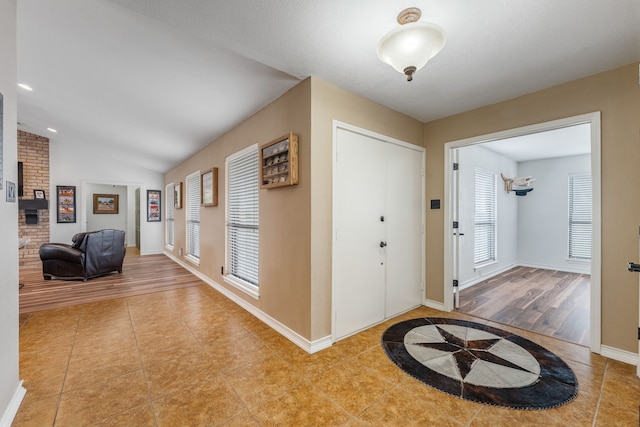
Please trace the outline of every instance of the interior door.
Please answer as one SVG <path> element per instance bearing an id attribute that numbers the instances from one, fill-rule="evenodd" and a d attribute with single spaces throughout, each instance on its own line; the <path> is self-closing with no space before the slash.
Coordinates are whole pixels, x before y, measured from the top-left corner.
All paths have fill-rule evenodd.
<path id="1" fill-rule="evenodd" d="M 386 318 L 391 317 L 420 305 L 422 301 L 422 246 L 424 230 L 422 226 L 423 198 L 423 156 L 421 151 L 393 144 L 387 143 L 385 147 L 385 156 L 387 163 L 386 237 Z"/>
<path id="2" fill-rule="evenodd" d="M 380 244 L 386 240 L 385 231 L 386 169 L 385 143 L 344 129 L 338 129 L 336 136 L 336 158 L 334 176 L 334 248 L 333 267 L 334 335 L 337 340 L 383 320 L 385 316 L 385 250 Z"/>

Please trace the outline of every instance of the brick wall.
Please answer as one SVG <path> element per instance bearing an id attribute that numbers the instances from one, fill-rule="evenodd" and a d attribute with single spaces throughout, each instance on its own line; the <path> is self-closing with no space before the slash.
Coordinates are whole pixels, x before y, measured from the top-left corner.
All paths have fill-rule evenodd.
<path id="1" fill-rule="evenodd" d="M 46 197 L 49 201 L 49 209 L 55 209 L 55 199 L 49 192 L 50 187 L 49 164 L 49 139 L 41 136 L 25 132 L 19 130 L 17 135 L 18 143 L 18 161 L 23 163 L 23 172 L 24 194 L 22 199 L 34 199 L 34 189 L 41 189 L 45 191 Z M 32 240 L 25 247 L 19 250 L 19 266 L 25 266 L 39 264 L 39 248 L 41 244 L 49 242 L 50 230 L 49 211 L 40 209 L 39 213 L 38 224 L 28 225 L 25 221 L 25 210 L 19 210 L 19 238 L 29 238 Z"/>

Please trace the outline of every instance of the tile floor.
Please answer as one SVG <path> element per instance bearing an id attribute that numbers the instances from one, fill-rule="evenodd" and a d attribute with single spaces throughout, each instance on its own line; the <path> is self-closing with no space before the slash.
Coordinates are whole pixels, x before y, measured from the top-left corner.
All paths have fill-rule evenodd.
<path id="1" fill-rule="evenodd" d="M 18 426 L 262 426 L 383 426 L 419 425 L 424 426 L 637 426 L 640 400 L 640 380 L 635 375 L 635 367 L 590 354 L 587 348 L 522 331 L 515 331 L 561 356 L 574 370 L 580 382 L 580 392 L 576 400 L 556 409 L 541 411 L 519 411 L 480 405 L 451 397 L 426 386 L 403 373 L 389 361 L 380 346 L 381 332 L 397 321 L 420 316 L 458 317 L 483 323 L 488 322 L 458 313 L 443 313 L 427 308 L 420 308 L 337 343 L 329 349 L 309 355 L 210 287 L 204 285 L 194 287 L 35 313 L 21 317 L 20 371 L 27 393 L 13 425 Z"/>

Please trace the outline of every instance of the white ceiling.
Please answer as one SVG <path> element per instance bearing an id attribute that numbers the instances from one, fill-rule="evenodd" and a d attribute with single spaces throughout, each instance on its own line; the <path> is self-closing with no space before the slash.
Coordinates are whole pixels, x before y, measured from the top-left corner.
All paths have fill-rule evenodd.
<path id="1" fill-rule="evenodd" d="M 483 147 L 509 158 L 517 162 L 521 162 L 528 161 L 584 154 L 589 154 L 591 150 L 590 124 L 587 123 L 515 137 L 481 143 Z"/>
<path id="2" fill-rule="evenodd" d="M 640 60 L 640 0 L 536 0 L 348 0 L 303 1 L 299 0 L 109 0 L 18 0 L 18 80 L 34 87 L 33 93 L 19 89 L 18 108 L 19 128 L 71 144 L 91 145 L 98 156 L 126 155 L 131 164 L 163 173 L 239 123 L 311 74 L 425 122 L 521 95 Z M 398 24 L 394 20 L 400 10 L 410 6 L 421 7 L 424 19 L 441 25 L 447 34 L 445 49 L 416 74 L 412 83 L 376 58 L 377 40 Z M 48 133 L 47 127 L 57 128 L 58 134 Z"/>

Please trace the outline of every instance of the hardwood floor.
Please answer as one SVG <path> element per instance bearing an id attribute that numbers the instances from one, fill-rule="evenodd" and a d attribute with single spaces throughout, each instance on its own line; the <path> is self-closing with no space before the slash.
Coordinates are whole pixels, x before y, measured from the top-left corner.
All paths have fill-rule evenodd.
<path id="1" fill-rule="evenodd" d="M 587 346 L 589 345 L 590 275 L 524 267 L 517 267 L 499 275 L 461 291 L 459 311 L 475 316 L 535 332 L 556 338 Z"/>
<path id="2" fill-rule="evenodd" d="M 19 301 L 21 314 L 87 303 L 140 295 L 174 289 L 202 285 L 202 281 L 163 255 L 152 255 L 140 256 L 135 248 L 128 248 L 123 267 L 123 274 L 116 273 L 92 279 L 85 282 L 78 280 L 44 280 L 41 265 L 20 268 L 20 283 L 24 284 L 19 293 Z"/>

